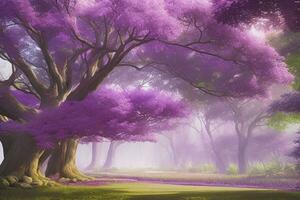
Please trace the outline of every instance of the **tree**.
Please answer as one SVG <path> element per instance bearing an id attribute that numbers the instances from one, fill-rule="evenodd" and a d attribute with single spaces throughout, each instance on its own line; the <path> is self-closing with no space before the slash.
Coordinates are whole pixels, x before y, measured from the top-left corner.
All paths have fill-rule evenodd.
<path id="1" fill-rule="evenodd" d="M 105 162 L 104 161 L 103 169 L 110 169 L 112 167 L 115 154 L 117 149 L 122 143 L 122 141 L 111 141 L 110 145 L 109 146 Z"/>
<path id="2" fill-rule="evenodd" d="M 52 0 L 48 1 L 32 0 L 17 1 L 13 0 L 5 0 L 0 2 L 0 54 L 1 58 L 10 62 L 15 70 L 8 82 L 1 82 L 7 87 L 12 86 L 23 92 L 38 97 L 38 111 L 60 106 L 63 102 L 84 101 L 90 93 L 96 90 L 114 69 L 123 66 L 131 67 L 140 70 L 150 66 L 177 76 L 184 80 L 201 91 L 215 95 L 238 96 L 252 96 L 258 94 L 263 94 L 272 83 L 287 83 L 292 79 L 280 57 L 272 47 L 256 42 L 242 30 L 221 24 L 215 20 L 210 2 L 206 1 L 199 1 L 187 2 L 183 0 L 176 1 L 156 0 L 155 2 L 146 0 L 140 1 L 125 0 L 115 1 L 96 1 L 92 2 L 72 0 Z M 37 152 L 36 145 L 31 135 L 24 135 L 16 134 L 7 145 L 8 151 L 4 154 L 8 164 L 2 164 L 2 168 L 8 167 L 19 157 L 25 160 L 31 160 Z M 35 115 L 31 107 L 24 107 L 21 101 L 16 101 L 12 93 L 8 89 L 4 105 L 12 105 L 0 115 L 16 120 L 27 122 L 31 121 L 30 115 Z M 46 151 L 41 155 L 40 162 L 52 155 L 48 167 L 53 168 L 56 164 L 52 161 L 65 159 L 67 152 L 73 152 L 78 143 L 77 140 L 69 139 L 52 152 Z M 8 136 L 4 135 L 0 142 L 6 141 Z M 73 172 L 78 171 L 75 166 L 71 166 Z M 70 150 L 63 151 L 64 147 Z M 28 167 L 25 167 L 28 175 Z"/>
<path id="3" fill-rule="evenodd" d="M 226 165 L 221 153 L 217 147 L 216 141 L 215 140 L 214 131 L 215 131 L 225 122 L 223 121 L 230 120 L 230 117 L 228 117 L 229 111 L 223 108 L 226 108 L 223 104 L 217 101 L 216 102 L 216 98 L 208 98 L 208 100 L 202 102 L 202 107 L 199 112 L 198 108 L 195 114 L 196 124 L 191 127 L 200 134 L 204 134 L 208 135 L 209 143 L 213 156 L 217 170 L 221 173 L 225 173 L 226 171 Z M 199 126 L 200 124 L 201 128 Z"/>
<path id="4" fill-rule="evenodd" d="M 91 155 L 92 155 L 91 163 L 88 165 L 87 170 L 92 171 L 98 170 L 100 167 L 99 158 L 102 152 L 101 151 L 101 142 L 92 142 L 92 151 Z"/>
<path id="5" fill-rule="evenodd" d="M 55 175 L 58 169 L 61 177 L 75 178 L 81 180 L 83 175 L 76 177 L 77 171 L 68 171 L 75 168 L 71 166 L 75 164 L 75 156 L 77 143 L 75 141 L 85 137 L 89 140 L 93 141 L 98 136 L 108 138 L 112 140 L 137 141 L 141 141 L 148 140 L 153 141 L 154 139 L 151 133 L 173 127 L 175 125 L 167 123 L 169 119 L 185 116 L 185 108 L 182 102 L 174 100 L 164 94 L 153 91 L 148 91 L 136 90 L 125 92 L 118 92 L 111 89 L 101 89 L 101 91 L 90 95 L 83 101 L 70 101 L 63 103 L 60 107 L 53 109 L 45 110 L 37 115 L 29 122 L 25 124 L 17 124 L 14 122 L 4 124 L 2 131 L 27 133 L 32 135 L 40 147 L 34 161 L 38 163 L 40 157 L 45 149 L 50 149 L 58 145 L 63 145 L 73 139 L 75 147 L 72 152 L 67 152 L 68 156 L 61 160 L 56 160 L 54 168 L 48 168 L 46 172 L 47 176 Z M 65 151 L 72 150 L 66 148 Z M 38 170 L 32 168 L 30 170 Z M 16 170 L 12 167 L 11 170 Z"/>
<path id="6" fill-rule="evenodd" d="M 238 154 L 238 165 L 239 173 L 245 173 L 247 169 L 247 152 L 249 144 L 252 138 L 256 128 L 260 126 L 264 126 L 265 124 L 264 122 L 268 115 L 266 111 L 267 103 L 266 101 L 258 105 L 257 101 L 248 99 L 240 102 L 229 100 L 228 102 L 231 112 L 235 128 L 235 131 L 237 135 L 238 143 L 237 156 Z"/>
<path id="7" fill-rule="evenodd" d="M 270 109 L 269 111 L 273 114 L 273 118 L 271 120 L 270 124 L 274 127 L 279 129 L 283 129 L 290 124 L 294 123 L 299 124 L 300 120 L 300 116 L 299 113 L 300 109 L 299 105 L 300 97 L 300 93 L 298 92 L 291 92 L 293 93 L 289 93 L 282 95 L 282 96 L 279 100 L 275 101 L 271 104 Z M 300 158 L 299 153 L 299 139 L 295 141 L 296 147 L 291 155 L 293 156 L 299 161 Z"/>
<path id="8" fill-rule="evenodd" d="M 225 161 L 220 150 L 217 146 L 214 135 L 214 131 L 222 125 L 228 125 L 228 122 L 232 122 L 234 126 L 233 132 L 235 132 L 237 141 L 236 140 L 237 148 L 235 151 L 238 165 L 239 173 L 245 173 L 247 168 L 247 154 L 248 148 L 252 139 L 257 128 L 265 125 L 265 120 L 269 114 L 266 111 L 269 102 L 265 99 L 258 104 L 258 99 L 252 98 L 243 99 L 221 98 L 215 98 L 208 98 L 204 108 L 201 108 L 203 114 L 198 114 L 198 120 L 202 123 L 206 133 L 208 135 L 211 147 L 215 158 L 215 162 L 220 172 L 225 172 L 226 168 Z"/>
<path id="9" fill-rule="evenodd" d="M 272 41 L 273 45 L 278 48 L 281 54 L 285 56 L 291 73 L 295 75 L 295 81 L 293 85 L 295 90 L 299 90 L 299 41 L 300 19 L 300 15 L 299 11 L 300 5 L 298 1 L 290 0 L 285 1 L 275 0 L 267 1 L 251 0 L 240 0 L 236 1 L 232 1 L 225 3 L 225 1 L 221 2 L 216 2 L 216 14 L 219 20 L 223 22 L 238 25 L 242 23 L 250 24 L 255 22 L 259 18 L 266 18 L 270 20 L 272 25 L 282 26 L 286 34 Z M 297 114 L 297 107 L 296 103 L 299 96 L 297 93 L 290 93 L 282 96 L 281 100 L 275 101 L 271 106 L 272 112 L 280 112 L 291 113 L 288 115 L 281 113 L 276 113 L 271 122 L 277 128 L 284 128 L 289 123 L 299 122 L 299 118 Z M 283 21 L 280 19 L 283 18 Z M 296 148 L 295 152 L 297 152 Z"/>

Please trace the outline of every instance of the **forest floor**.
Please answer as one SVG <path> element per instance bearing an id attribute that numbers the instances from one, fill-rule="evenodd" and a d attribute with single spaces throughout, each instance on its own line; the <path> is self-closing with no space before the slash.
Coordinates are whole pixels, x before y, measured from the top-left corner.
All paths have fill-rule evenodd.
<path id="1" fill-rule="evenodd" d="M 93 200 L 186 200 L 278 200 L 300 200 L 300 192 L 296 192 L 295 188 L 300 185 L 300 181 L 299 177 L 257 177 L 209 174 L 162 171 L 112 171 L 91 174 L 97 179 L 87 182 L 78 182 L 56 187 L 45 187 L 26 189 L 16 188 L 0 189 L 0 200 Z"/>
<path id="2" fill-rule="evenodd" d="M 97 177 L 98 181 L 93 182 L 93 181 L 88 184 L 93 185 L 98 185 L 99 180 L 105 182 L 109 180 L 111 182 L 143 182 L 160 183 L 178 185 L 203 186 L 221 186 L 249 188 L 279 189 L 282 190 L 295 190 L 297 187 L 298 191 L 300 187 L 300 177 L 290 176 L 292 177 L 279 177 L 281 176 L 273 177 L 259 176 L 237 175 L 206 174 L 200 173 L 196 173 L 177 171 L 135 171 L 125 170 L 121 171 L 119 170 L 117 171 L 111 171 L 95 173 L 91 173 L 92 176 Z"/>
<path id="3" fill-rule="evenodd" d="M 39 188 L 27 189 L 13 188 L 2 190 L 0 190 L 0 200 L 284 200 L 300 200 L 300 192 L 286 191 L 262 189 L 226 187 L 192 186 L 174 185 L 167 184 L 147 183 L 142 182 L 128 183 L 125 182 L 121 183 L 106 184 L 98 186 L 63 186 L 47 188 Z"/>

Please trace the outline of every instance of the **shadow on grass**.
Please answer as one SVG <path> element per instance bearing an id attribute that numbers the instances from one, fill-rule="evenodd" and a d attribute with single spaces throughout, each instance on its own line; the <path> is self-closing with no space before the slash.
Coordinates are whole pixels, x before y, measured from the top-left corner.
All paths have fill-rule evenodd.
<path id="1" fill-rule="evenodd" d="M 80 200 L 103 200 L 115 200 L 124 199 L 124 191 L 120 191 L 111 189 L 107 189 L 85 188 L 69 188 L 48 188 L 26 189 L 15 189 L 13 188 L 4 190 L 0 190 L 0 200 Z"/>
<path id="2" fill-rule="evenodd" d="M 300 193 L 294 192 L 268 191 L 221 191 L 208 191 L 210 192 L 202 191 L 178 192 L 174 191 L 169 193 L 165 193 L 153 192 L 152 194 L 150 190 L 147 194 L 140 193 L 128 192 L 123 190 L 98 188 L 80 187 L 82 188 L 70 188 L 66 187 L 57 189 L 53 188 L 48 188 L 30 189 L 26 190 L 22 189 L 16 189 L 0 190 L 0 200 L 300 200 Z"/>
<path id="3" fill-rule="evenodd" d="M 214 192 L 180 192 L 173 194 L 148 195 L 143 195 L 131 196 L 127 199 L 132 200 L 299 200 L 300 198 L 300 193 L 292 192 L 286 192 L 264 191 L 223 191 L 221 192 L 218 191 Z"/>

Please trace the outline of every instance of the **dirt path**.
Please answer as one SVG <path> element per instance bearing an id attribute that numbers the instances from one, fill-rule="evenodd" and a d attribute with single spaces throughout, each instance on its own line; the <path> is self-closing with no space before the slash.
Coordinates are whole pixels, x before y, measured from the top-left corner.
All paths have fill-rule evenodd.
<path id="1" fill-rule="evenodd" d="M 300 186 L 300 180 L 298 181 L 290 180 L 292 181 L 268 181 L 267 177 L 265 180 L 259 179 L 250 178 L 246 179 L 236 179 L 232 180 L 228 179 L 222 181 L 220 180 L 211 180 L 213 179 L 207 180 L 172 180 L 165 178 L 160 178 L 152 177 L 154 178 L 146 177 L 140 177 L 121 175 L 99 175 L 94 181 L 85 182 L 69 183 L 69 185 L 80 185 L 93 186 L 104 185 L 114 183 L 124 183 L 141 182 L 152 183 L 167 184 L 176 185 L 199 186 L 214 186 L 229 187 L 250 188 L 267 189 L 290 190 L 299 190 Z"/>

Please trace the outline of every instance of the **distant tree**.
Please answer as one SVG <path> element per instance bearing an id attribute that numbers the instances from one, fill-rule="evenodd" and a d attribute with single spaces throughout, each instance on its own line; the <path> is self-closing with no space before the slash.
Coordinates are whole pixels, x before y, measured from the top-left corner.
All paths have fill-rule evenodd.
<path id="1" fill-rule="evenodd" d="M 114 159 L 116 154 L 117 148 L 124 142 L 120 141 L 111 141 L 109 146 L 105 161 L 102 168 L 104 169 L 108 169 L 112 168 Z"/>
<path id="2" fill-rule="evenodd" d="M 226 171 L 226 165 L 221 153 L 218 148 L 215 140 L 216 140 L 214 133 L 214 132 L 218 130 L 219 126 L 226 121 L 226 117 L 229 121 L 230 119 L 228 116 L 228 110 L 223 110 L 224 106 L 220 102 L 218 103 L 211 99 L 210 101 L 206 102 L 206 104 L 202 104 L 203 108 L 199 108 L 201 109 L 195 113 L 195 117 L 197 124 L 198 125 L 192 125 L 192 128 L 200 134 L 204 134 L 208 136 L 210 147 L 212 151 L 215 163 L 217 170 L 221 173 L 225 173 Z M 215 115 L 215 111 L 219 112 L 217 113 L 219 114 Z"/>
<path id="3" fill-rule="evenodd" d="M 92 156 L 90 164 L 88 165 L 86 169 L 90 171 L 96 171 L 100 169 L 100 158 L 102 155 L 101 149 L 102 145 L 102 142 L 96 142 L 94 141 L 90 144 L 92 144 L 92 149 L 91 156 Z"/>
<path id="4" fill-rule="evenodd" d="M 252 100 L 246 99 L 248 100 L 241 101 L 229 100 L 227 101 L 232 115 L 232 119 L 234 123 L 235 130 L 237 137 L 238 141 L 237 156 L 239 173 L 245 173 L 247 169 L 247 153 L 249 145 L 257 127 L 264 126 L 266 125 L 266 119 L 268 118 L 267 107 L 268 103 L 265 99 L 265 102 L 261 101 L 259 105 L 257 100 Z"/>
<path id="5" fill-rule="evenodd" d="M 226 98 L 224 99 L 218 99 L 213 103 L 207 106 L 204 110 L 203 124 L 207 132 L 210 136 L 211 145 L 215 154 L 217 162 L 223 168 L 219 168 L 224 170 L 222 165 L 225 165 L 224 161 L 217 147 L 213 137 L 213 133 L 210 126 L 215 121 L 222 121 L 228 123 L 232 122 L 234 126 L 233 132 L 235 132 L 237 140 L 237 148 L 236 150 L 239 173 L 245 173 L 247 168 L 247 154 L 248 148 L 253 137 L 256 129 L 261 126 L 266 126 L 266 119 L 268 115 L 267 111 L 269 102 L 265 100 L 258 105 L 258 99 L 250 99 L 238 100 Z"/>
<path id="6" fill-rule="evenodd" d="M 299 107 L 300 99 L 300 93 L 298 92 L 294 92 L 286 94 L 285 94 L 278 100 L 272 103 L 270 107 L 270 111 L 273 115 L 273 117 L 270 122 L 270 125 L 274 127 L 279 129 L 283 129 L 287 127 L 290 124 L 299 124 L 300 122 L 300 105 Z M 293 156 L 299 161 L 299 166 L 300 164 L 300 157 L 299 150 L 300 146 L 299 139 L 295 140 L 296 147 L 292 155 Z"/>

